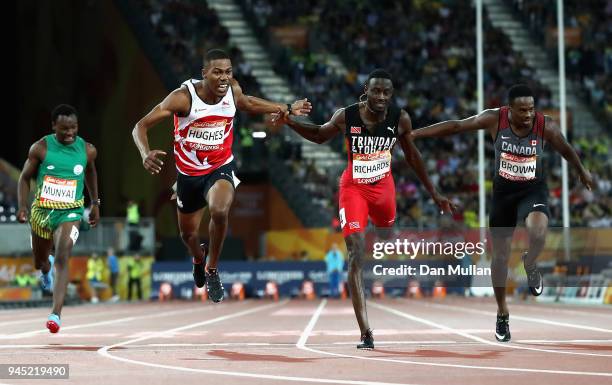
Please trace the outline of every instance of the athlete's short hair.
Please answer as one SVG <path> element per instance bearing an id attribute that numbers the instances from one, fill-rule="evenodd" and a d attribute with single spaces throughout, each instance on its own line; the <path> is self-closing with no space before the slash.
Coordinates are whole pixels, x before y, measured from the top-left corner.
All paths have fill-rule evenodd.
<path id="1" fill-rule="evenodd" d="M 389 72 L 381 68 L 376 68 L 378 69 L 375 69 L 371 72 L 370 73 L 368 77 L 367 82 L 374 78 L 380 78 L 392 80 L 391 76 Z"/>
<path id="2" fill-rule="evenodd" d="M 221 59 L 230 59 L 230 56 L 224 50 L 218 49 L 211 49 L 205 54 L 204 61 L 204 66 L 205 66 L 211 62 L 211 61 Z"/>
<path id="3" fill-rule="evenodd" d="M 534 97 L 534 94 L 531 88 L 525 84 L 516 84 L 511 87 L 508 91 L 508 100 L 511 105 L 516 98 L 523 97 Z"/>
<path id="4" fill-rule="evenodd" d="M 51 115 L 52 119 L 52 123 L 56 123 L 57 120 L 59 116 L 68 116 L 75 115 L 77 118 L 78 116 L 76 109 L 72 106 L 67 104 L 60 104 L 53 109 Z"/>

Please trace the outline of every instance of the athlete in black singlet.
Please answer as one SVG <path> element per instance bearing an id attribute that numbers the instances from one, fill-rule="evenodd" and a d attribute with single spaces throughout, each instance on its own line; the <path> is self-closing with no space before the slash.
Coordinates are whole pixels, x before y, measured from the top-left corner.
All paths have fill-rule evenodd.
<path id="1" fill-rule="evenodd" d="M 498 307 L 495 337 L 498 341 L 505 342 L 510 341 L 509 313 L 506 301 L 506 283 L 513 231 L 518 219 L 525 222 L 529 237 L 529 247 L 522 257 L 527 276 L 530 292 L 535 296 L 541 295 L 543 288 L 542 276 L 536 265 L 536 259 L 544 247 L 550 213 L 548 205 L 548 189 L 542 164 L 542 153 L 547 143 L 574 167 L 581 181 L 590 190 L 593 184 L 591 174 L 583 166 L 577 154 L 562 135 L 557 123 L 547 116 L 535 111 L 533 91 L 525 85 L 515 85 L 509 89 L 509 105 L 495 109 L 489 109 L 467 119 L 446 121 L 413 131 L 412 138 L 439 137 L 482 129 L 487 130 L 494 142 L 495 152 L 495 172 L 493 187 L 492 207 L 489 220 L 493 244 L 493 258 L 491 268 L 493 286 Z"/>

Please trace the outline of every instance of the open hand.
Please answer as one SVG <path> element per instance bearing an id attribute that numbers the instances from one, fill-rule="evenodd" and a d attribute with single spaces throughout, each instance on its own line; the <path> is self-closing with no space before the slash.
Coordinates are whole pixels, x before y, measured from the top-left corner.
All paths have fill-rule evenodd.
<path id="1" fill-rule="evenodd" d="M 146 170 L 153 175 L 157 174 L 160 172 L 163 165 L 163 161 L 158 157 L 167 156 L 166 152 L 159 150 L 151 150 L 143 160 L 143 165 Z"/>
<path id="2" fill-rule="evenodd" d="M 591 173 L 587 170 L 586 170 L 582 173 L 581 173 L 579 177 L 581 182 L 584 184 L 587 189 L 591 191 L 593 188 L 594 182 Z"/>
<path id="3" fill-rule="evenodd" d="M 453 213 L 457 210 L 457 206 L 450 200 L 446 197 L 436 192 L 432 196 L 432 198 L 438 207 L 440 208 L 441 214 L 447 213 Z"/>
<path id="4" fill-rule="evenodd" d="M 292 111 L 290 112 L 294 115 L 299 116 L 304 116 L 308 115 L 311 111 L 312 110 L 312 106 L 310 102 L 305 98 L 304 99 L 298 100 L 294 102 L 291 106 Z"/>
<path id="5" fill-rule="evenodd" d="M 99 206 L 97 205 L 92 205 L 90 211 L 88 221 L 89 225 L 93 228 L 94 226 L 95 228 L 98 223 L 100 218 Z"/>
<path id="6" fill-rule="evenodd" d="M 20 208 L 17 213 L 17 218 L 18 222 L 22 223 L 26 223 L 28 219 L 28 209 L 26 208 Z"/>
<path id="7" fill-rule="evenodd" d="M 279 108 L 279 111 L 270 115 L 271 117 L 270 123 L 273 128 L 276 128 L 288 123 L 290 114 L 287 112 L 282 112 Z"/>

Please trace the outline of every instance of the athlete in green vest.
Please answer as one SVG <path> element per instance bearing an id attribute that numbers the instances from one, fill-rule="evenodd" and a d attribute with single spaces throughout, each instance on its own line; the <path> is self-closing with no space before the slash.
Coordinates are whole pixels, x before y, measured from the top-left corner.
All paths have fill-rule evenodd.
<path id="1" fill-rule="evenodd" d="M 97 174 L 94 161 L 97 155 L 95 147 L 77 136 L 78 128 L 77 111 L 70 105 L 59 105 L 52 111 L 52 127 L 54 134 L 47 135 L 32 145 L 19 179 L 18 188 L 19 210 L 17 216 L 20 223 L 28 222 L 28 198 L 30 191 L 30 180 L 36 177 L 36 190 L 29 217 L 31 228 L 31 242 L 36 268 L 41 270 L 43 288 L 51 289 L 51 267 L 49 261 L 50 251 L 54 245 L 56 277 L 53 287 L 53 309 L 46 324 L 51 333 L 58 333 L 60 326 L 60 317 L 69 278 L 68 259 L 79 236 L 79 227 L 84 211 L 83 187 L 87 186 L 92 204 L 88 223 L 93 227 L 98 223 L 100 199 L 98 197 Z"/>

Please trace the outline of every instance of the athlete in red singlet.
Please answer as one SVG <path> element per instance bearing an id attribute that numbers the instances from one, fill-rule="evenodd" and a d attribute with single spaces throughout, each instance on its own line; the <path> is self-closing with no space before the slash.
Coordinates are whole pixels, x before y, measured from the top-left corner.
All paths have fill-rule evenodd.
<path id="1" fill-rule="evenodd" d="M 349 286 L 354 309 L 361 333 L 362 343 L 356 347 L 360 349 L 374 349 L 373 333 L 369 327 L 363 286 L 362 269 L 365 251 L 365 239 L 364 234 L 369 217 L 379 231 L 391 228 L 395 221 L 396 208 L 395 195 L 395 187 L 391 170 L 391 152 L 395 144 L 399 141 L 408 162 L 441 210 L 447 212 L 455 208 L 451 202 L 436 191 L 427 174 L 420 154 L 410 138 L 412 127 L 409 113 L 389 104 L 394 90 L 389 72 L 379 69 L 370 73 L 364 91 L 367 100 L 338 110 L 328 123 L 317 125 L 291 119 L 286 116 L 284 121 L 298 133 L 305 138 L 316 143 L 324 143 L 341 132 L 346 138 L 348 150 L 348 164 L 340 179 L 339 215 L 342 229 L 349 254 Z"/>
<path id="2" fill-rule="evenodd" d="M 201 288 L 207 282 L 207 291 L 212 301 L 219 302 L 223 299 L 224 293 L 217 269 L 218 261 L 227 230 L 228 213 L 234 197 L 234 191 L 238 184 L 232 151 L 233 131 L 233 120 L 237 109 L 256 114 L 275 113 L 290 113 L 296 115 L 307 115 L 311 109 L 310 103 L 305 99 L 297 101 L 291 105 L 272 102 L 243 94 L 242 89 L 232 76 L 232 62 L 223 50 L 213 49 L 206 54 L 202 71 L 202 80 L 187 80 L 137 123 L 133 130 L 133 137 L 142 157 L 144 168 L 153 175 L 160 173 L 163 162 L 160 157 L 166 155 L 162 150 L 150 150 L 147 137 L 148 130 L 164 119 L 174 115 L 174 152 L 177 171 L 177 201 L 179 229 L 183 241 L 193 256 L 193 274 L 196 285 Z M 206 244 L 200 245 L 199 228 L 206 204 L 210 212 L 209 234 L 210 250 Z"/>

